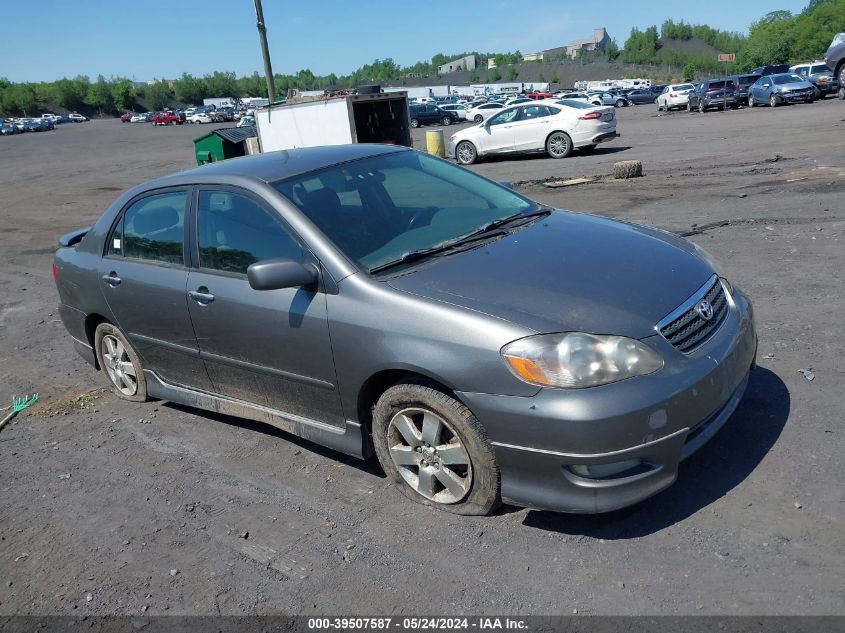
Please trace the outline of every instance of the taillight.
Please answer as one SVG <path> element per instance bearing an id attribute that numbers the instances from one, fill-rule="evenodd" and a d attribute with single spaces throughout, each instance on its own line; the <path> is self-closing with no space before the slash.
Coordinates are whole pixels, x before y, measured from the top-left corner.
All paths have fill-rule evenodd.
<path id="1" fill-rule="evenodd" d="M 594 111 L 578 117 L 580 121 L 581 120 L 592 120 L 601 119 L 602 115 L 601 111 Z"/>
<path id="2" fill-rule="evenodd" d="M 52 265 L 52 272 L 55 284 L 56 283 L 58 282 L 58 276 L 59 270 L 56 264 L 54 262 Z"/>

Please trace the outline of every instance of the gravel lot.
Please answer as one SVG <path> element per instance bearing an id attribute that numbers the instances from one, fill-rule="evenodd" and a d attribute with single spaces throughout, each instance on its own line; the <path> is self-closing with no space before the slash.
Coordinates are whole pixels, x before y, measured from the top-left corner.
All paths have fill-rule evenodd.
<path id="1" fill-rule="evenodd" d="M 42 400 L 0 433 L 0 614 L 373 614 L 845 614 L 845 491 L 843 400 L 845 346 L 842 335 L 845 256 L 845 103 L 831 100 L 809 105 L 690 115 L 684 112 L 658 116 L 653 105 L 618 110 L 620 138 L 589 155 L 557 161 L 538 156 L 489 161 L 472 168 L 489 177 L 523 182 L 609 174 L 614 160 L 641 159 L 646 177 L 552 189 L 538 183 L 519 185 L 521 191 L 543 202 L 679 231 L 720 223 L 690 238 L 710 250 L 755 303 L 760 340 L 758 364 L 745 399 L 722 433 L 681 467 L 679 482 L 662 494 L 626 511 L 596 516 L 569 516 L 507 507 L 491 518 L 463 518 L 413 505 L 388 483 L 378 465 L 349 459 L 262 425 L 157 402 L 140 405 L 120 401 L 102 389 L 106 380 L 77 357 L 58 317 L 50 265 L 58 234 L 92 222 L 121 190 L 147 179 L 192 166 L 196 126 L 167 127 L 100 121 L 0 139 L 0 254 L 0 401 L 38 390 Z M 811 368 L 816 378 L 810 382 L 798 370 Z M 414 131 L 418 148 L 428 128 Z"/>

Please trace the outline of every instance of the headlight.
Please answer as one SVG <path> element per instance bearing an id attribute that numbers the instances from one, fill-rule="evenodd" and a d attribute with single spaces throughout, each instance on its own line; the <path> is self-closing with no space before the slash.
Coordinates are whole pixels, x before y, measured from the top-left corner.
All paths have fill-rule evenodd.
<path id="1" fill-rule="evenodd" d="M 656 372 L 663 367 L 663 359 L 656 351 L 639 341 L 625 337 L 573 332 L 533 336 L 518 340 L 505 346 L 501 352 L 511 371 L 523 381 L 540 386 L 568 388 L 581 388 L 597 386 Z"/>

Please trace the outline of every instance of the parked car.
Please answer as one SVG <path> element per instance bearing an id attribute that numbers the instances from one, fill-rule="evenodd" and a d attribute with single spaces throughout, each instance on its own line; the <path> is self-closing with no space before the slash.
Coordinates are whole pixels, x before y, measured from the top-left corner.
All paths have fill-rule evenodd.
<path id="1" fill-rule="evenodd" d="M 257 420 L 362 459 L 374 452 L 388 477 L 412 500 L 458 514 L 486 515 L 501 503 L 572 512 L 601 513 L 640 502 L 674 483 L 680 462 L 702 447 L 728 420 L 741 401 L 754 363 L 757 342 L 751 304 L 701 248 L 669 232 L 605 218 L 549 209 L 472 172 L 414 150 L 394 146 L 353 144 L 292 150 L 218 162 L 142 184 L 120 196 L 92 227 L 63 235 L 53 265 L 61 318 L 77 351 L 101 372 L 117 397 L 137 402 L 153 398 Z M 710 477 L 728 476 L 716 468 Z"/>
<path id="2" fill-rule="evenodd" d="M 738 105 L 734 90 L 734 86 L 733 82 L 727 79 L 711 79 L 696 85 L 695 90 L 688 95 L 687 110 L 691 112 L 696 111 L 703 113 L 707 110 L 715 108 L 725 110 L 729 108 L 736 109 Z"/>
<path id="3" fill-rule="evenodd" d="M 229 122 L 234 121 L 234 117 L 235 111 L 233 107 L 225 107 L 217 108 L 216 113 L 220 121 Z"/>
<path id="4" fill-rule="evenodd" d="M 147 122 L 151 120 L 151 116 L 147 113 L 134 113 L 130 118 L 130 122 L 133 123 L 143 122 Z"/>
<path id="5" fill-rule="evenodd" d="M 752 71 L 752 74 L 763 76 L 767 75 L 789 73 L 789 64 L 775 64 L 773 65 L 768 65 L 754 68 Z"/>
<path id="6" fill-rule="evenodd" d="M 833 39 L 824 57 L 824 61 L 829 68 L 833 69 L 834 75 L 840 87 L 839 92 L 840 99 L 845 99 L 845 33 L 838 33 Z"/>
<path id="7" fill-rule="evenodd" d="M 789 73 L 762 76 L 750 87 L 749 96 L 749 106 L 752 107 L 768 103 L 772 107 L 776 107 L 785 103 L 791 103 L 800 102 L 811 103 L 815 100 L 816 91 L 815 86 L 805 79 L 797 75 Z"/>
<path id="8" fill-rule="evenodd" d="M 137 113 L 131 112 L 127 112 L 123 114 L 122 114 L 120 118 L 121 122 L 125 123 L 127 122 L 131 122 L 132 117 Z"/>
<path id="9" fill-rule="evenodd" d="M 533 99 L 526 96 L 517 96 L 519 97 L 514 97 L 506 100 L 504 103 L 505 106 L 517 105 L 523 103 L 529 102 Z"/>
<path id="10" fill-rule="evenodd" d="M 546 92 L 532 92 L 526 94 L 525 97 L 534 100 L 545 100 L 556 96 L 552 93 Z"/>
<path id="11" fill-rule="evenodd" d="M 48 131 L 55 129 L 55 125 L 52 119 L 48 118 L 43 118 L 39 119 L 34 119 L 34 122 L 40 126 L 42 130 Z"/>
<path id="12" fill-rule="evenodd" d="M 236 127 L 241 127 L 254 126 L 256 125 L 254 117 L 250 116 L 242 116 L 239 120 Z"/>
<path id="13" fill-rule="evenodd" d="M 634 90 L 627 91 L 625 95 L 629 102 L 634 105 L 649 104 L 653 104 L 655 100 L 654 94 L 649 89 L 632 89 Z"/>
<path id="14" fill-rule="evenodd" d="M 625 107 L 630 105 L 630 101 L 623 95 L 612 92 L 598 92 L 588 94 L 589 102 L 595 105 L 609 105 L 617 107 Z"/>
<path id="15" fill-rule="evenodd" d="M 686 109 L 689 99 L 689 95 L 697 88 L 691 83 L 684 83 L 680 84 L 674 84 L 665 86 L 662 91 L 656 98 L 655 102 L 658 107 L 658 111 L 668 111 L 676 108 L 681 109 Z"/>
<path id="16" fill-rule="evenodd" d="M 463 104 L 445 104 L 440 106 L 441 109 L 447 112 L 455 113 L 456 120 L 466 120 L 467 106 Z"/>
<path id="17" fill-rule="evenodd" d="M 455 157 L 457 162 L 464 165 L 471 164 L 487 155 L 532 152 L 546 152 L 553 158 L 565 158 L 576 148 L 589 152 L 598 144 L 617 137 L 615 114 L 612 107 L 599 107 L 576 101 L 557 100 L 535 102 L 508 107 L 498 112 L 479 125 L 463 129 L 451 136 L 447 144 L 447 155 Z"/>
<path id="18" fill-rule="evenodd" d="M 581 101 L 585 103 L 590 103 L 590 98 L 588 94 L 583 92 L 565 92 L 557 95 L 553 98 L 561 99 L 574 100 Z"/>
<path id="19" fill-rule="evenodd" d="M 83 115 L 76 113 L 71 113 L 67 115 L 71 122 L 79 123 L 88 121 L 88 118 Z"/>
<path id="20" fill-rule="evenodd" d="M 734 95 L 738 104 L 743 105 L 748 105 L 748 96 L 750 87 L 759 77 L 759 75 L 751 74 L 741 74 L 727 77 L 727 79 L 733 82 L 734 86 Z"/>
<path id="21" fill-rule="evenodd" d="M 827 95 L 839 93 L 840 85 L 833 71 L 823 62 L 810 62 L 808 63 L 800 64 L 790 67 L 789 72 L 806 79 L 814 85 L 817 89 L 819 98 L 824 99 Z"/>
<path id="22" fill-rule="evenodd" d="M 501 104 L 493 102 L 487 102 L 470 109 L 467 112 L 467 119 L 475 122 L 476 123 L 480 123 L 505 107 Z"/>
<path id="23" fill-rule="evenodd" d="M 0 135 L 4 136 L 8 136 L 13 135 L 19 133 L 19 132 L 13 125 L 9 124 L 4 121 L 0 121 Z"/>
<path id="24" fill-rule="evenodd" d="M 433 103 L 426 103 L 422 104 L 409 104 L 410 127 L 415 128 L 428 124 L 440 124 L 446 126 L 450 125 L 459 118 L 454 112 L 443 110 Z"/>
<path id="25" fill-rule="evenodd" d="M 154 126 L 163 125 L 180 125 L 185 121 L 177 114 L 170 111 L 163 112 L 157 113 L 151 118 L 151 121 Z"/>
<path id="26" fill-rule="evenodd" d="M 186 117 L 186 122 L 196 124 L 212 123 L 214 120 L 211 114 L 207 112 L 199 111 L 195 111 L 194 113 Z"/>

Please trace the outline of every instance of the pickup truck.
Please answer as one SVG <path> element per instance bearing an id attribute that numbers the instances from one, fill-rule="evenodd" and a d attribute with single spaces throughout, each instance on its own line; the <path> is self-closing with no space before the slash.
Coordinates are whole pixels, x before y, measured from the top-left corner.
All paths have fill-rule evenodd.
<path id="1" fill-rule="evenodd" d="M 173 125 L 182 124 L 183 122 L 182 118 L 178 115 L 172 112 L 162 112 L 153 116 L 151 120 L 153 125 Z"/>

